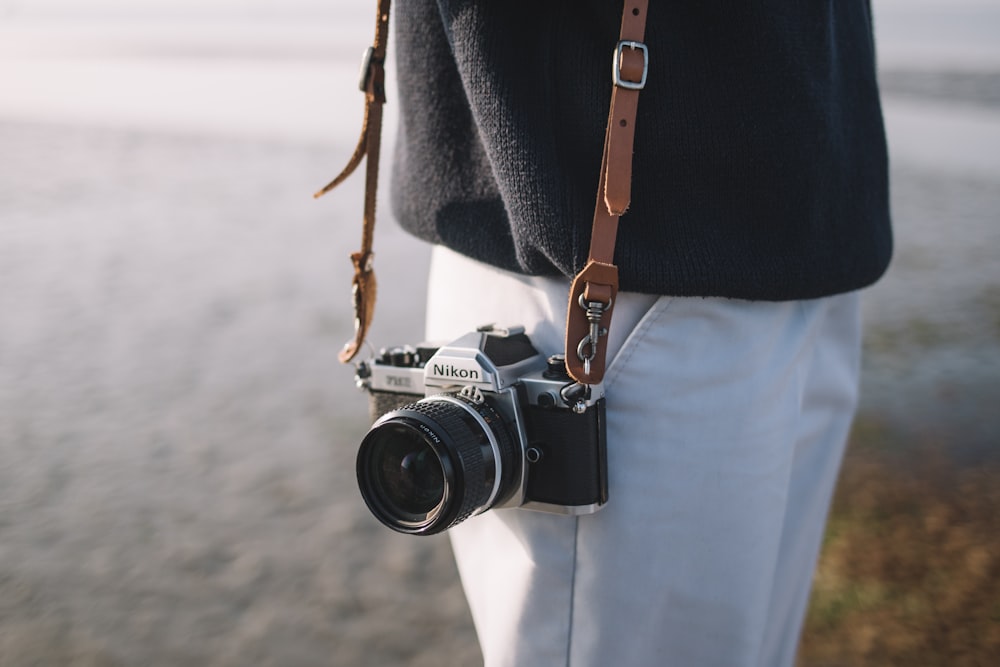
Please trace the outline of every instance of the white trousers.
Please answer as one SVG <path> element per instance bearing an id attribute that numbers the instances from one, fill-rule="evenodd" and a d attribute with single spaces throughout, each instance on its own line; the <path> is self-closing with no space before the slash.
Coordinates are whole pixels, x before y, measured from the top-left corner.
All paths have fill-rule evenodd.
<path id="1" fill-rule="evenodd" d="M 773 303 L 711 298 L 676 298 L 620 293 L 611 328 L 606 375 L 609 503 L 596 514 L 572 518 L 519 509 L 489 511 L 452 529 L 449 533 L 487 667 L 792 666 L 824 526 L 857 396 L 860 346 L 859 298 L 856 293 L 815 300 Z M 428 340 L 448 340 L 486 323 L 523 324 L 538 350 L 546 354 L 562 352 L 568 280 L 515 276 L 437 248 L 432 263 L 428 310 Z"/>

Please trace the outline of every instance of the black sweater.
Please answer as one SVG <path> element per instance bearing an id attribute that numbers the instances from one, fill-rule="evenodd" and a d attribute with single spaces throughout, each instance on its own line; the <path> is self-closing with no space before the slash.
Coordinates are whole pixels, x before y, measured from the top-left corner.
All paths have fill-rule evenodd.
<path id="1" fill-rule="evenodd" d="M 623 290 L 661 294 L 775 300 L 819 297 L 856 289 L 874 282 L 885 270 L 891 254 L 886 145 L 877 87 L 870 10 L 866 0 L 651 0 L 646 31 L 650 62 L 648 81 L 639 98 L 631 207 L 621 220 L 615 258 Z M 504 269 L 531 275 L 574 275 L 586 260 L 611 89 L 610 64 L 620 25 L 622 3 L 597 0 L 397 0 L 394 16 L 401 119 L 393 177 L 393 206 L 403 227 L 419 237 Z"/>

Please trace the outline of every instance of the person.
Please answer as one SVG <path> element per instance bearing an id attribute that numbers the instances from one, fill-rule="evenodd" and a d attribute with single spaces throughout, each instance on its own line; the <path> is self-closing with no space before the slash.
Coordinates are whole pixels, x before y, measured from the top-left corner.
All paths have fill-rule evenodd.
<path id="1" fill-rule="evenodd" d="M 615 255 L 621 286 L 610 331 L 605 381 L 610 499 L 599 512 L 574 518 L 518 509 L 490 510 L 448 531 L 487 666 L 793 665 L 825 522 L 858 393 L 860 342 L 859 290 L 883 275 L 891 254 L 886 143 L 880 107 L 869 2 L 650 3 L 644 40 L 649 52 L 648 80 L 638 99 L 631 207 L 621 218 Z M 391 182 L 394 213 L 405 230 L 435 245 L 428 291 L 427 338 L 448 341 L 485 323 L 521 324 L 543 354 L 562 353 L 569 281 L 586 260 L 611 89 L 608 64 L 617 39 L 624 4 L 602 0 L 559 0 L 543 3 L 478 0 L 404 0 L 393 9 L 400 118 Z"/>

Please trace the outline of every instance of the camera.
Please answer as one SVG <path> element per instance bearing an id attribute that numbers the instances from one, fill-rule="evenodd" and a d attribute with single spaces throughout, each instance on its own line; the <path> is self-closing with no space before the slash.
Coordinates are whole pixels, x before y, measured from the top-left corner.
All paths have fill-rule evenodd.
<path id="1" fill-rule="evenodd" d="M 422 345 L 391 348 L 357 366 L 357 384 L 369 392 L 374 423 L 362 441 L 357 455 L 357 477 L 363 499 L 376 518 L 399 533 L 431 535 L 438 533 L 491 508 L 522 508 L 569 515 L 595 513 L 607 500 L 606 429 L 603 385 L 582 385 L 569 378 L 561 354 L 547 358 L 536 351 L 522 327 L 502 329 L 490 325 L 441 346 Z"/>

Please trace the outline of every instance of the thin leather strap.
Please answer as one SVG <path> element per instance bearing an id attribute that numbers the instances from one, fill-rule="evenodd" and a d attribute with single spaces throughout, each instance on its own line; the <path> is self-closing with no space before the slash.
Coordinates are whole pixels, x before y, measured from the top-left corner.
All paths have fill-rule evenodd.
<path id="1" fill-rule="evenodd" d="M 606 357 L 607 332 L 618 289 L 617 267 L 613 263 L 619 217 L 626 211 L 630 203 L 633 142 L 639 91 L 645 83 L 648 55 L 643 43 L 648 0 L 625 0 L 620 40 L 616 46 L 613 62 L 613 85 L 588 262 L 575 278 L 571 287 L 566 329 L 566 360 L 570 376 L 586 384 L 596 384 L 603 379 Z M 361 86 L 366 95 L 365 117 L 358 145 L 342 172 L 314 196 L 321 196 L 341 183 L 367 158 L 365 205 L 361 250 L 350 256 L 354 266 L 353 291 L 355 318 L 355 338 L 346 344 L 339 357 L 345 364 L 355 357 L 364 341 L 373 317 L 376 292 L 372 247 L 374 225 L 385 74 L 384 68 L 389 16 L 390 0 L 378 0 L 375 42 L 366 53 Z"/>
<path id="2" fill-rule="evenodd" d="M 566 329 L 566 362 L 569 375 L 583 384 L 597 384 L 603 379 L 606 364 L 607 334 L 618 290 L 618 271 L 613 261 L 619 218 L 628 208 L 631 196 L 632 164 L 635 124 L 639 92 L 645 84 L 649 53 L 643 43 L 648 0 L 625 0 L 620 37 L 613 59 L 613 90 L 606 132 L 598 193 L 593 222 L 590 249 L 587 264 L 574 279 L 570 290 Z"/>
<path id="3" fill-rule="evenodd" d="M 359 141 L 345 168 L 333 180 L 313 196 L 319 198 L 341 183 L 366 159 L 366 179 L 361 249 L 350 256 L 354 269 L 352 292 L 355 317 L 355 334 L 338 355 L 341 363 L 348 363 L 357 355 L 367 335 L 374 313 L 377 288 L 373 265 L 372 247 L 374 231 L 383 106 L 385 102 L 385 62 L 389 23 L 390 0 L 378 0 L 375 36 L 373 44 L 366 52 L 362 68 L 359 86 L 365 94 L 365 113 Z"/>

